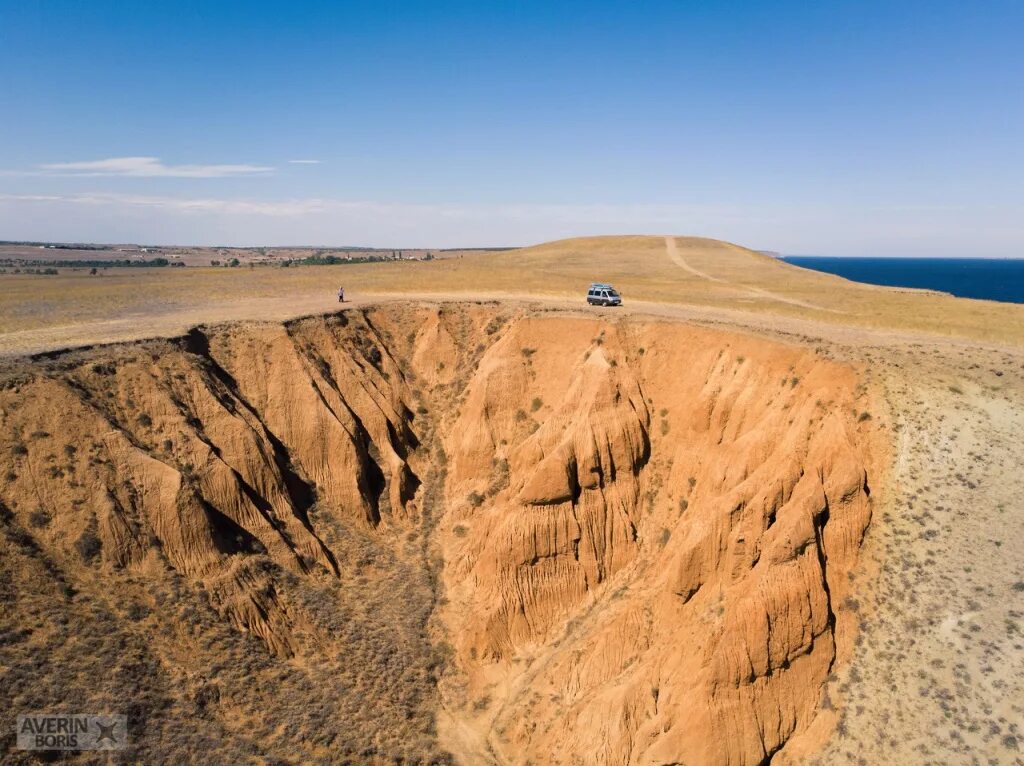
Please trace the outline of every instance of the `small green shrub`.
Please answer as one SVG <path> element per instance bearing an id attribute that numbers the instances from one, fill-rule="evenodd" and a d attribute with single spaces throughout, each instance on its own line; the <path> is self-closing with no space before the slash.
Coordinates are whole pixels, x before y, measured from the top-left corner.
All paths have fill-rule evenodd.
<path id="1" fill-rule="evenodd" d="M 50 521 L 50 516 L 42 509 L 38 509 L 30 513 L 29 520 L 30 525 L 36 528 L 41 528 L 46 526 Z"/>
<path id="2" fill-rule="evenodd" d="M 150 613 L 150 609 L 143 604 L 139 603 L 134 603 L 129 606 L 126 612 L 126 615 L 131 621 L 136 622 L 146 618 Z"/>
<path id="3" fill-rule="evenodd" d="M 99 555 L 101 551 L 102 545 L 101 541 L 93 530 L 87 528 L 75 542 L 75 548 L 84 562 L 89 563 Z"/>

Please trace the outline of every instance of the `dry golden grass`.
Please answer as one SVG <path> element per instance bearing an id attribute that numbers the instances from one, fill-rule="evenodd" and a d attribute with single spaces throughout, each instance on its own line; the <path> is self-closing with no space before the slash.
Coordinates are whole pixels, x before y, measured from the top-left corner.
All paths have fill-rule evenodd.
<path id="1" fill-rule="evenodd" d="M 590 281 L 610 281 L 622 291 L 628 304 L 638 301 L 754 312 L 761 315 L 803 318 L 844 326 L 924 332 L 1010 345 L 1024 344 L 1024 306 L 954 298 L 943 294 L 868 286 L 796 267 L 740 247 L 710 239 L 678 237 L 675 260 L 663 236 L 625 236 L 569 239 L 506 252 L 467 253 L 461 257 L 430 262 L 396 262 L 319 267 L 219 269 L 215 268 L 111 270 L 95 278 L 80 272 L 53 277 L 0 275 L 0 334 L 53 329 L 55 346 L 63 328 L 84 323 L 103 323 L 130 317 L 144 336 L 147 317 L 180 315 L 189 321 L 232 318 L 258 318 L 313 311 L 328 305 L 338 285 L 344 284 L 351 294 L 447 294 L 457 297 L 506 296 L 564 298 L 580 302 Z M 17 351 L 19 341 L 10 338 L 4 350 Z"/>

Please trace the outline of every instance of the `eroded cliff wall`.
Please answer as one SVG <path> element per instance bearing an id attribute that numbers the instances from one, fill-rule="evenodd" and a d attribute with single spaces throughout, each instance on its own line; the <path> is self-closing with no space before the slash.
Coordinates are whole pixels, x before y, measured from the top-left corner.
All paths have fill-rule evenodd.
<path id="1" fill-rule="evenodd" d="M 798 348 L 665 322 L 522 314 L 493 305 L 406 306 L 275 323 L 199 328 L 181 339 L 77 351 L 9 366 L 0 391 L 0 490 L 4 591 L 2 656 L 8 709 L 44 709 L 69 696 L 113 708 L 129 699 L 142 758 L 162 739 L 188 752 L 202 735 L 222 758 L 267 753 L 287 759 L 374 762 L 448 760 L 518 763 L 760 763 L 821 722 L 821 688 L 852 629 L 842 604 L 870 512 L 870 421 L 861 420 L 853 371 Z M 202 720 L 207 734 L 180 735 L 181 720 Z M 112 668 L 100 683 L 89 681 L 89 665 Z"/>
<path id="2" fill-rule="evenodd" d="M 801 350 L 676 325 L 529 320 L 511 326 L 483 357 L 445 444 L 451 462 L 444 544 L 449 605 L 443 610 L 468 682 L 450 685 L 487 735 L 475 745 L 505 763 L 761 763 L 814 721 L 823 684 L 837 656 L 836 631 L 852 632 L 841 606 L 870 512 L 866 421 L 859 418 L 852 372 Z"/>

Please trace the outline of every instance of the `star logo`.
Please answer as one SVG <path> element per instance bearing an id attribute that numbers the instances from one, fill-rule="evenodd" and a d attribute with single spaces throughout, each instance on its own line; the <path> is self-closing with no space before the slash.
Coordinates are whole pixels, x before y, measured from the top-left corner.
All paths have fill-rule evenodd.
<path id="1" fill-rule="evenodd" d="M 119 741 L 114 736 L 114 730 L 117 724 L 116 721 L 106 726 L 97 720 L 96 723 L 100 731 L 96 741 L 98 745 L 108 740 L 111 744 L 115 744 Z"/>

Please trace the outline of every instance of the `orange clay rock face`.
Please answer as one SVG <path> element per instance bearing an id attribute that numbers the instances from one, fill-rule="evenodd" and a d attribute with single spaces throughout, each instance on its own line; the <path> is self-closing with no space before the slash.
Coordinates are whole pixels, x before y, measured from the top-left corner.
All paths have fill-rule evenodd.
<path id="1" fill-rule="evenodd" d="M 220 758 L 260 752 L 307 760 L 610 764 L 752 764 L 804 750 L 831 725 L 821 705 L 825 679 L 852 639 L 854 617 L 841 607 L 871 511 L 868 476 L 874 437 L 853 413 L 855 374 L 804 349 L 667 322 L 514 313 L 489 304 L 451 307 L 399 306 L 279 323 L 197 329 L 183 338 L 74 352 L 14 365 L 0 391 L 0 520 L 13 547 L 6 561 L 39 560 L 39 578 L 56 579 L 67 592 L 62 620 L 84 620 L 83 599 L 116 594 L 145 603 L 152 614 L 118 639 L 123 647 L 139 634 L 156 667 L 176 668 L 163 693 L 172 702 L 193 693 L 196 678 L 218 678 Z M 329 738 L 269 722 L 232 751 L 234 736 L 268 704 L 243 679 L 273 695 L 276 709 L 337 724 Z M 267 658 L 235 679 L 226 660 L 255 650 Z M 202 608 L 225 627 L 199 630 L 181 616 Z M 14 688 L 12 704 L 46 704 Z M 30 600 L 25 586 L 11 597 L 25 610 Z M 231 635 L 256 639 L 246 650 Z M 146 729 L 159 736 L 157 711 Z"/>
<path id="2" fill-rule="evenodd" d="M 852 416 L 852 372 L 802 351 L 678 325 L 535 319 L 517 322 L 483 356 L 446 445 L 450 463 L 444 579 L 450 604 L 443 610 L 464 676 L 445 688 L 477 732 L 475 753 L 505 763 L 669 764 L 762 763 L 813 725 L 824 682 L 853 626 L 840 607 L 871 512 L 863 436 Z"/>

